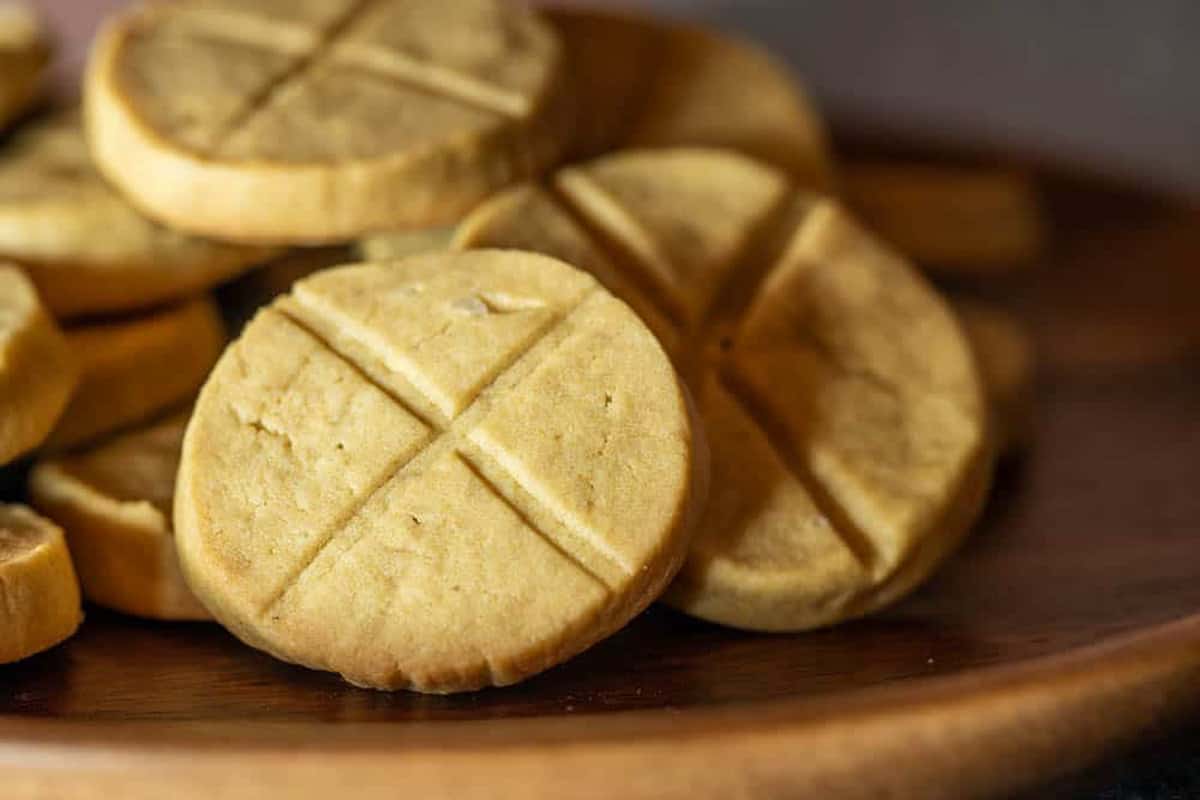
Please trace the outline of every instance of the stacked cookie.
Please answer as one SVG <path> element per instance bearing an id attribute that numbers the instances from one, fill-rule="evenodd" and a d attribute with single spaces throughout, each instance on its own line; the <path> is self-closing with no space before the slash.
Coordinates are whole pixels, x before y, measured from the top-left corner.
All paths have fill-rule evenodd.
<path id="1" fill-rule="evenodd" d="M 129 9 L 110 20 L 92 49 L 81 116 L 70 110 L 25 127 L 0 152 L 0 257 L 16 265 L 0 270 L 0 461 L 40 450 L 27 494 L 52 523 L 14 506 L 0 512 L 0 566 L 27 584 L 0 629 L 16 631 L 0 660 L 18 658 L 62 640 L 79 622 L 76 575 L 91 602 L 162 621 L 214 618 L 253 648 L 375 688 L 446 692 L 513 683 L 561 662 L 622 627 L 658 597 L 702 619 L 753 631 L 801 631 L 864 615 L 892 603 L 926 578 L 967 534 L 986 497 L 997 442 L 992 416 L 1019 419 L 1024 365 L 994 319 L 981 311 L 974 346 L 945 301 L 908 263 L 828 195 L 836 186 L 822 123 L 788 73 L 756 47 L 703 30 L 609 13 L 559 10 L 543 16 L 498 0 L 341 0 L 301 3 L 188 0 Z M 297 246 L 357 244 L 367 263 L 335 266 L 338 250 L 284 259 L 240 284 L 239 302 L 258 311 L 228 347 L 209 290 Z M 998 403 L 988 402 L 975 348 L 992 363 Z"/>

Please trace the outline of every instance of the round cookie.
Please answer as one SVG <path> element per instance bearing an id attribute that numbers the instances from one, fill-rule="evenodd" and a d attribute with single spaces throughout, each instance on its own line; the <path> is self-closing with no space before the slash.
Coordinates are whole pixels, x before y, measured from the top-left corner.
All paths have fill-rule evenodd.
<path id="1" fill-rule="evenodd" d="M 150 221 L 135 210 L 100 177 L 90 161 L 78 112 L 66 112 L 23 131 L 0 152 L 0 257 L 18 262 L 36 283 L 44 303 L 59 317 L 141 309 L 189 296 L 228 279 L 273 255 L 270 250 L 221 244 L 180 234 Z"/>
<path id="2" fill-rule="evenodd" d="M 100 437 L 141 422 L 190 398 L 204 381 L 225 344 L 225 332 L 216 306 L 209 297 L 203 297 L 141 316 L 93 322 L 66 329 L 67 342 L 80 365 L 82 378 L 73 398 L 45 443 L 45 449 L 56 452 L 86 444 Z"/>
<path id="3" fill-rule="evenodd" d="M 560 155 L 572 127 L 562 51 L 554 31 L 532 12 L 499 0 L 333 0 L 323 3 L 244 3 L 233 0 L 187 0 L 177 3 L 140 6 L 117 16 L 100 36 L 87 71 L 86 92 L 90 145 L 100 169 L 144 211 L 178 229 L 230 240 L 295 244 L 333 242 L 377 231 L 450 224 L 496 189 L 540 172 Z"/>
<path id="4" fill-rule="evenodd" d="M 32 505 L 64 528 L 85 597 L 94 603 L 132 615 L 163 620 L 205 620 L 211 618 L 188 589 L 180 571 L 170 519 L 175 480 L 184 432 L 190 415 L 184 412 L 142 429 L 123 434 L 93 449 L 38 463 L 30 475 L 29 490 Z"/>
<path id="5" fill-rule="evenodd" d="M 0 664 L 14 662 L 45 650 L 63 641 L 75 632 L 83 618 L 78 584 L 62 531 L 56 526 L 22 506 L 0 504 L 0 586 L 4 587 L 5 602 L 0 605 Z"/>
<path id="6" fill-rule="evenodd" d="M 26 111 L 37 97 L 50 56 L 50 48 L 42 24 L 29 4 L 16 0 L 0 0 L 0 133 L 12 121 Z"/>
<path id="7" fill-rule="evenodd" d="M 201 393 L 185 439 L 175 504 L 176 534 L 184 575 L 214 616 L 244 641 L 288 661 L 334 671 L 360 686 L 441 693 L 510 684 L 559 663 L 624 625 L 663 590 L 683 559 L 703 488 L 694 472 L 705 463 L 693 433 L 684 391 L 657 341 L 631 311 L 585 274 L 541 255 L 492 251 L 434 255 L 328 270 L 306 280 L 257 316 L 223 357 Z"/>
<path id="8" fill-rule="evenodd" d="M 991 475 L 986 408 L 970 349 L 948 307 L 908 264 L 862 229 L 834 203 L 796 190 L 784 173 L 727 150 L 681 149 L 623 152 L 557 173 L 548 187 L 522 186 L 496 197 L 465 220 L 456 237 L 456 247 L 519 247 L 560 257 L 587 269 L 640 313 L 673 356 L 696 396 L 712 452 L 712 490 L 689 557 L 667 601 L 704 619 L 753 630 L 798 630 L 831 624 L 885 606 L 924 579 L 963 536 L 979 510 Z"/>
<path id="9" fill-rule="evenodd" d="M 567 7 L 546 10 L 547 19 L 557 28 L 568 56 L 578 104 L 585 112 L 578 123 L 573 158 L 588 158 L 619 148 L 700 146 L 732 148 L 785 169 L 804 187 L 827 190 L 831 186 L 833 169 L 824 124 L 800 84 L 788 68 L 756 44 L 702 28 L 636 14 Z"/>
<path id="10" fill-rule="evenodd" d="M 34 287 L 22 272 L 14 267 L 0 263 L 0 465 L 6 464 L 37 446 L 44 440 L 65 408 L 78 379 L 78 371 L 70 348 L 62 333 L 42 307 Z"/>
<path id="11" fill-rule="evenodd" d="M 1003 309 L 978 302 L 956 300 L 954 306 L 975 352 L 992 412 L 994 438 L 1001 453 L 1011 454 L 1028 446 L 1033 440 L 1036 368 L 1035 348 L 1030 334 L 1020 319 Z"/>

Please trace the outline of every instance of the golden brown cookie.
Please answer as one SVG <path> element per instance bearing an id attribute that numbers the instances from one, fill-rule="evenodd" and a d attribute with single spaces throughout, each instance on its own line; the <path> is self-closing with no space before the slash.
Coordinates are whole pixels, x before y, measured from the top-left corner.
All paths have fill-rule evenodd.
<path id="1" fill-rule="evenodd" d="M 102 179 L 91 164 L 77 112 L 67 112 L 24 131 L 0 153 L 0 257 L 17 261 L 33 280 L 46 304 L 57 317 L 143 309 L 197 294 L 274 255 L 269 249 L 227 245 L 184 235 L 155 224 L 136 211 Z"/>
<path id="2" fill-rule="evenodd" d="M 1000 452 L 1010 454 L 1029 446 L 1033 440 L 1036 367 L 1035 350 L 1031 335 L 1019 318 L 999 307 L 965 300 L 956 300 L 954 306 L 977 356 L 983 382 L 992 409 L 993 433 Z"/>
<path id="3" fill-rule="evenodd" d="M 735 149 L 788 170 L 800 184 L 810 188 L 827 189 L 831 185 L 832 165 L 824 124 L 796 77 L 766 51 L 752 43 L 707 29 L 635 14 L 576 8 L 548 9 L 547 18 L 558 29 L 570 62 L 574 88 L 581 111 L 573 156 L 584 159 L 621 147 L 713 146 Z"/>
<path id="4" fill-rule="evenodd" d="M 22 506 L 0 504 L 0 590 L 4 599 L 0 606 L 0 664 L 17 661 L 47 649 L 63 641 L 75 632 L 83 618 L 78 584 L 62 531 L 55 525 Z"/>
<path id="5" fill-rule="evenodd" d="M 38 95 L 50 57 L 50 46 L 42 24 L 31 6 L 20 0 L 0 0 L 0 131 L 29 108 Z"/>
<path id="6" fill-rule="evenodd" d="M 172 502 L 183 436 L 190 414 L 185 412 L 138 430 L 120 435 L 97 447 L 70 455 L 39 462 L 30 475 L 30 502 L 64 529 L 84 594 L 91 602 L 129 614 L 161 620 L 203 620 L 211 618 L 187 588 L 179 569 L 171 522 Z"/>
<path id="7" fill-rule="evenodd" d="M 1034 265 L 1044 256 L 1046 234 L 1037 187 L 1028 174 L 1007 168 L 961 167 L 915 163 L 864 162 L 844 164 L 839 173 L 847 204 L 860 216 L 865 224 L 919 264 L 939 273 L 971 275 L 1002 274 Z"/>
<path id="8" fill-rule="evenodd" d="M 91 322 L 66 329 L 67 342 L 80 365 L 82 377 L 78 388 L 45 445 L 46 449 L 57 452 L 87 444 L 105 435 L 135 425 L 186 400 L 196 392 L 220 354 L 225 342 L 225 333 L 217 308 L 210 298 L 204 297 L 140 316 Z"/>
<path id="9" fill-rule="evenodd" d="M 37 447 L 47 436 L 65 408 L 78 380 L 76 362 L 62 333 L 42 307 L 32 283 L 16 267 L 0 263 L 0 466 Z"/>
<path id="10" fill-rule="evenodd" d="M 510 252 L 435 255 L 328 270 L 302 282 L 260 314 L 226 352 L 201 394 L 184 442 L 174 518 L 181 561 L 188 583 L 218 620 L 246 642 L 292 662 L 337 672 L 360 686 L 447 692 L 513 683 L 560 662 L 623 626 L 664 588 L 682 560 L 701 491 L 693 472 L 701 462 L 682 388 L 658 343 L 629 309 L 584 274 L 543 256 Z"/>
<path id="11" fill-rule="evenodd" d="M 557 173 L 548 187 L 526 186 L 508 191 L 477 210 L 459 227 L 458 247 L 518 247 L 545 252 L 586 268 L 641 314 L 679 364 L 697 399 L 712 451 L 712 485 L 708 507 L 687 561 L 667 601 L 703 618 L 755 630 L 794 630 L 830 624 L 880 608 L 923 580 L 964 535 L 980 508 L 990 475 L 986 406 L 969 346 L 944 302 L 903 260 L 867 233 L 833 202 L 796 190 L 784 173 L 730 151 L 685 149 L 623 152 Z"/>
<path id="12" fill-rule="evenodd" d="M 89 139 L 100 169 L 144 211 L 180 230 L 237 241 L 318 243 L 349 239 L 376 231 L 448 224 L 498 188 L 537 173 L 557 158 L 568 140 L 571 122 L 561 47 L 554 31 L 532 12 L 499 0 L 331 0 L 322 4 L 244 3 L 233 0 L 187 0 L 179 3 L 139 6 L 110 21 L 95 47 L 86 78 Z"/>

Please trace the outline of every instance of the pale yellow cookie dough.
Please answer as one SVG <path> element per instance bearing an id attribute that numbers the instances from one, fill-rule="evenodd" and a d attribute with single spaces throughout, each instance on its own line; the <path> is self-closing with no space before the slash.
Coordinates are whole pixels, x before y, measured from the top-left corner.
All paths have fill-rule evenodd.
<path id="1" fill-rule="evenodd" d="M 1001 452 L 1010 454 L 1029 446 L 1033 440 L 1036 368 L 1035 349 L 1031 335 L 1022 321 L 1015 315 L 999 307 L 973 301 L 958 300 L 953 304 L 975 351 L 986 391 L 992 410 L 994 436 Z"/>
<path id="2" fill-rule="evenodd" d="M 0 504 L 0 643 L 0 664 L 13 662 L 43 651 L 63 641 L 75 632 L 83 618 L 79 587 L 62 531 L 58 527 L 22 506 Z"/>
<path id="3" fill-rule="evenodd" d="M 71 455 L 38 462 L 30 476 L 29 490 L 31 502 L 39 511 L 63 526 L 85 596 L 96 604 L 141 617 L 164 620 L 203 620 L 211 618 L 187 588 L 179 569 L 170 517 L 182 441 L 190 414 L 186 412 L 117 437 L 97 447 Z"/>
<path id="4" fill-rule="evenodd" d="M 273 255 L 268 249 L 227 245 L 187 236 L 160 226 L 137 212 L 100 177 L 90 161 L 78 112 L 64 112 L 49 120 L 33 125 L 0 150 L 0 257 L 17 261 L 35 282 L 44 302 L 57 317 L 143 309 L 198 293 L 230 278 Z"/>
<path id="5" fill-rule="evenodd" d="M 562 48 L 554 31 L 532 12 L 503 0 L 331 0 L 318 6 L 186 0 L 178 3 L 137 6 L 116 16 L 100 35 L 87 71 L 85 92 L 91 149 L 101 170 L 144 211 L 180 230 L 232 240 L 293 244 L 333 242 L 380 231 L 449 224 L 500 187 L 538 173 L 555 160 L 567 144 L 572 124 Z"/>
<path id="6" fill-rule="evenodd" d="M 0 0 L 0 132 L 4 131 L 12 121 L 26 111 L 37 98 L 50 58 L 51 49 L 43 25 L 31 6 L 20 0 Z"/>
<path id="7" fill-rule="evenodd" d="M 81 368 L 81 381 L 71 401 L 44 446 L 48 450 L 57 452 L 87 444 L 103 436 L 138 424 L 184 401 L 195 393 L 222 351 L 226 335 L 215 303 L 206 296 L 182 304 L 135 317 L 91 322 L 66 329 L 67 341 Z"/>
<path id="8" fill-rule="evenodd" d="M 444 693 L 513 683 L 559 663 L 621 627 L 660 593 L 682 562 L 691 525 L 703 498 L 702 456 L 683 390 L 662 347 L 631 311 L 587 275 L 551 259 L 527 253 L 491 251 L 432 255 L 328 270 L 295 285 L 292 293 L 261 312 L 223 357 L 201 393 L 185 439 L 175 505 L 176 540 L 188 584 L 219 621 L 248 643 L 289 661 L 337 672 L 359 686 Z"/>
<path id="9" fill-rule="evenodd" d="M 557 256 L 587 269 L 643 315 L 686 375 L 698 402 L 712 449 L 712 489 L 702 523 L 686 563 L 667 601 L 701 618 L 755 630 L 795 630 L 827 625 L 883 607 L 923 580 L 965 534 L 983 502 L 991 467 L 986 408 L 971 350 L 948 307 L 906 262 L 860 227 L 834 202 L 797 191 L 785 173 L 730 151 L 684 149 L 623 152 L 561 171 L 545 187 L 527 186 L 507 191 L 472 214 L 458 229 L 456 247 L 524 247 Z"/>
<path id="10" fill-rule="evenodd" d="M 833 166 L 824 123 L 798 80 L 785 65 L 754 43 L 704 28 L 656 19 L 649 15 L 568 7 L 547 10 L 547 18 L 559 31 L 572 68 L 574 90 L 581 110 L 573 156 L 587 158 L 621 147 L 659 147 L 702 146 L 732 148 L 785 169 L 804 187 L 827 190 L 831 186 Z"/>
<path id="11" fill-rule="evenodd" d="M 37 447 L 48 435 L 65 408 L 78 380 L 78 371 L 74 357 L 63 334 L 42 307 L 33 285 L 17 267 L 0 263 L 0 466 Z"/>

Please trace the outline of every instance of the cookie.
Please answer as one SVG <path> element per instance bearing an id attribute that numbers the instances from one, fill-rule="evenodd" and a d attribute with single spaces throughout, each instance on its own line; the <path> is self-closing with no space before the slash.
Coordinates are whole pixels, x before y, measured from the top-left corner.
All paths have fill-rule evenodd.
<path id="1" fill-rule="evenodd" d="M 195 294 L 227 280 L 274 255 L 269 249 L 228 245 L 184 235 L 155 224 L 136 211 L 99 176 L 90 161 L 78 112 L 67 112 L 31 127 L 0 151 L 0 256 L 19 263 L 37 286 L 45 304 L 59 318 L 148 308 Z"/>
<path id="2" fill-rule="evenodd" d="M 969 346 L 945 303 L 905 261 L 866 232 L 834 202 L 797 190 L 785 173 L 733 152 L 701 149 L 626 151 L 557 173 L 546 187 L 530 185 L 507 191 L 476 211 L 459 227 L 456 247 L 518 247 L 544 252 L 584 267 L 640 313 L 671 353 L 696 397 L 713 452 L 710 500 L 686 563 L 666 599 L 693 616 L 755 630 L 797 630 L 827 625 L 883 607 L 922 581 L 965 534 L 981 505 L 990 477 L 986 406 Z"/>
<path id="3" fill-rule="evenodd" d="M 4 130 L 12 121 L 26 111 L 37 97 L 50 56 L 50 46 L 41 22 L 30 5 L 18 0 L 0 0 L 0 131 Z"/>
<path id="4" fill-rule="evenodd" d="M 0 603 L 0 664 L 13 662 L 33 655 L 60 643 L 75 632 L 83 618 L 78 584 L 62 530 L 23 506 L 0 504 L 0 586 L 3 590 L 4 603 Z"/>
<path id="5" fill-rule="evenodd" d="M 204 297 L 141 316 L 93 322 L 66 328 L 67 343 L 81 366 L 81 381 L 65 412 L 45 443 L 46 450 L 57 452 L 87 444 L 105 435 L 136 425 L 186 400 L 196 392 L 220 354 L 226 338 L 218 311 L 211 298 Z"/>
<path id="6" fill-rule="evenodd" d="M 498 188 L 541 171 L 559 156 L 570 134 L 571 116 L 561 47 L 554 31 L 532 12 L 499 0 L 332 0 L 322 4 L 243 3 L 232 0 L 188 0 L 178 3 L 140 6 L 115 16 L 98 39 L 87 71 L 85 92 L 90 144 L 99 168 L 143 210 L 179 230 L 231 240 L 293 244 L 335 242 L 377 231 L 449 224 Z"/>
<path id="7" fill-rule="evenodd" d="M 203 620 L 211 618 L 187 588 L 179 569 L 171 521 L 172 498 L 184 432 L 190 413 L 181 413 L 146 427 L 116 437 L 92 449 L 38 463 L 30 474 L 29 491 L 32 505 L 64 528 L 84 595 L 93 603 L 132 615 L 161 620 Z"/>
<path id="8" fill-rule="evenodd" d="M 787 67 L 755 44 L 713 31 L 643 15 L 576 8 L 554 8 L 545 13 L 558 31 L 568 55 L 577 101 L 581 109 L 573 157 L 588 158 L 622 147 L 712 146 L 735 149 L 785 169 L 803 186 L 825 190 L 831 186 L 832 164 L 824 124 L 800 84 Z"/>
<path id="9" fill-rule="evenodd" d="M 972 301 L 956 300 L 954 306 L 977 356 L 986 393 L 992 410 L 993 434 L 1001 453 L 1011 454 L 1029 446 L 1033 441 L 1036 368 L 1035 350 L 1031 335 L 1018 317 L 998 307 Z"/>
<path id="10" fill-rule="evenodd" d="M 841 185 L 847 202 L 864 223 L 920 265 L 938 273 L 979 276 L 1005 274 L 1035 265 L 1043 258 L 1046 247 L 1045 225 L 1036 184 L 1026 172 L 999 167 L 962 167 L 915 163 L 846 163 L 840 171 Z"/>
<path id="11" fill-rule="evenodd" d="M 223 357 L 202 391 L 184 443 L 175 507 L 176 538 L 187 582 L 218 620 L 246 642 L 300 665 L 335 671 L 360 686 L 446 692 L 513 683 L 560 662 L 623 626 L 664 588 L 681 563 L 702 492 L 694 472 L 703 465 L 681 385 L 660 346 L 631 311 L 584 274 L 551 259 L 513 251 L 434 255 L 328 270 L 304 281 L 256 317 Z"/>
<path id="12" fill-rule="evenodd" d="M 63 334 L 42 307 L 32 283 L 16 267 L 0 264 L 0 466 L 37 447 L 48 435 L 65 408 L 78 380 L 78 372 L 74 357 Z"/>

